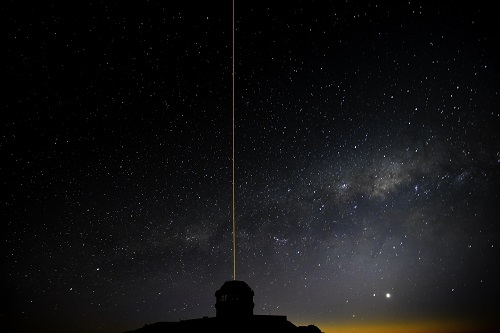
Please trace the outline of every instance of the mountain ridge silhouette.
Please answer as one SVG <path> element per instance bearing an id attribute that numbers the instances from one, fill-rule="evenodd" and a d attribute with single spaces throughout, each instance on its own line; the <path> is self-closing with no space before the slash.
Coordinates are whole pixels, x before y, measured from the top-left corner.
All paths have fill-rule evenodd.
<path id="1" fill-rule="evenodd" d="M 206 317 L 183 320 L 175 322 L 168 321 L 149 324 L 137 329 L 124 332 L 122 333 L 162 333 L 199 332 L 206 331 L 223 333 L 230 332 L 253 332 L 298 333 L 323 333 L 316 325 L 298 326 L 289 321 L 285 315 L 257 315 L 253 314 L 254 305 L 253 300 L 254 292 L 244 281 L 236 280 L 231 280 L 224 283 L 220 289 L 216 291 L 215 295 L 216 299 L 216 317 Z"/>

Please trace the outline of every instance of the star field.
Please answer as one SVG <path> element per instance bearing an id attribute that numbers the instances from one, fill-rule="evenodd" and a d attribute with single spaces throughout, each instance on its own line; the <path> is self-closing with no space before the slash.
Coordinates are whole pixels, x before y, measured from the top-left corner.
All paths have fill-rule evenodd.
<path id="1" fill-rule="evenodd" d="M 237 259 L 236 275 L 254 290 L 255 314 L 285 314 L 293 324 L 314 324 L 326 333 L 365 327 L 373 324 L 414 326 L 435 323 L 441 332 L 457 327 L 491 328 L 499 326 L 495 305 L 500 296 L 498 205 L 500 190 L 500 60 L 499 36 L 493 6 L 483 3 L 408 1 L 293 1 L 283 5 L 235 1 L 234 190 Z M 232 3 L 227 1 L 209 4 L 146 2 L 128 4 L 104 1 L 87 3 L 41 3 L 28 7 L 12 2 L 2 5 L 2 19 L 5 23 L 1 135 L 1 218 L 3 222 L 2 325 L 21 332 L 124 332 L 155 322 L 215 316 L 215 292 L 225 281 L 233 279 L 232 226 Z"/>

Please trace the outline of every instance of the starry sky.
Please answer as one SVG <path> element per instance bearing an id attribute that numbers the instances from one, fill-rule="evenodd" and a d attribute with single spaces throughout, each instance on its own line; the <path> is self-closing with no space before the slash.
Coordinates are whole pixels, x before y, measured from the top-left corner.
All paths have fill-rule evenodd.
<path id="1" fill-rule="evenodd" d="M 497 11 L 484 1 L 314 1 L 260 2 L 238 1 L 229 1 L 195 2 L 139 1 L 39 2 L 29 5 L 11 0 L 0 4 L 3 49 L 0 138 L 0 169 L 2 237 L 2 325 L 20 332 L 89 332 L 118 333 L 156 322 L 215 316 L 215 291 L 234 278 L 245 281 L 254 290 L 255 314 L 285 315 L 296 325 L 314 324 L 325 332 L 390 330 L 400 332 L 425 327 L 429 333 L 498 325 L 500 234 L 500 49 Z M 233 220 L 236 227 L 236 277 L 233 271 Z"/>

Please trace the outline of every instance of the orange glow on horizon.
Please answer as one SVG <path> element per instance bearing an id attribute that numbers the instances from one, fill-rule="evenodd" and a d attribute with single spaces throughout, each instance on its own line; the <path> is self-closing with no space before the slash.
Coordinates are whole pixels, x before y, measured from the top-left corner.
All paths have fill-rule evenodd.
<path id="1" fill-rule="evenodd" d="M 488 332 L 493 332 L 493 325 L 488 325 L 488 323 L 481 323 L 469 321 L 447 320 L 424 320 L 414 321 L 410 320 L 407 322 L 375 322 L 361 323 L 357 322 L 335 323 L 319 323 L 315 324 L 322 332 L 327 333 L 400 333 L 465 333 Z M 306 326 L 309 324 L 299 324 Z"/>

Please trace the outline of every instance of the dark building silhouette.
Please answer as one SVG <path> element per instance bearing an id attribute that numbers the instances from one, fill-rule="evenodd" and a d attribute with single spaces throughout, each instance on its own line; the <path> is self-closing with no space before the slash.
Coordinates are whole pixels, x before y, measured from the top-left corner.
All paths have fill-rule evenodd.
<path id="1" fill-rule="evenodd" d="M 302 326 L 297 326 L 287 320 L 287 317 L 282 315 L 253 315 L 254 304 L 253 300 L 254 292 L 244 281 L 233 280 L 231 281 L 226 281 L 215 294 L 216 300 L 216 316 L 185 320 L 181 320 L 177 322 L 159 322 L 152 324 L 145 325 L 144 327 L 123 333 L 161 333 L 194 332 L 204 332 L 208 331 L 221 333 L 232 332 L 254 332 L 285 333 L 322 333 L 320 329 L 314 325 Z"/>
<path id="2" fill-rule="evenodd" d="M 216 317 L 221 318 L 235 318 L 252 316 L 254 305 L 253 300 L 254 292 L 245 282 L 236 280 L 226 281 L 220 289 L 215 292 L 216 302 L 215 306 L 216 310 Z"/>

